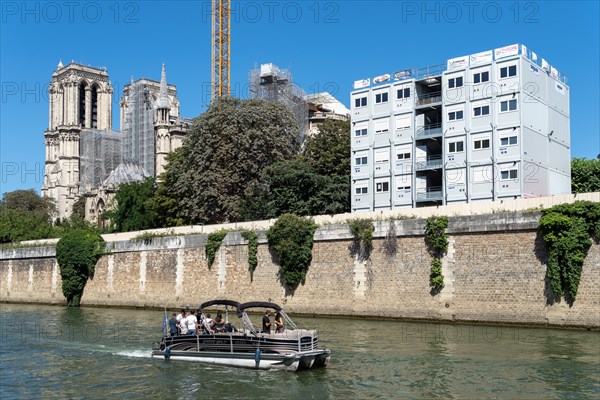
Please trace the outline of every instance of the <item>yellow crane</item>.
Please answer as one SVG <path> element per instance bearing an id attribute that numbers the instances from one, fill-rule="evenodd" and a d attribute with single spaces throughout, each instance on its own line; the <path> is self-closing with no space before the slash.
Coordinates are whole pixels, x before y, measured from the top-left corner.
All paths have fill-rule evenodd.
<path id="1" fill-rule="evenodd" d="M 211 93 L 211 102 L 221 97 L 230 95 L 230 13 L 231 9 L 230 0 L 212 0 L 212 50 Z"/>

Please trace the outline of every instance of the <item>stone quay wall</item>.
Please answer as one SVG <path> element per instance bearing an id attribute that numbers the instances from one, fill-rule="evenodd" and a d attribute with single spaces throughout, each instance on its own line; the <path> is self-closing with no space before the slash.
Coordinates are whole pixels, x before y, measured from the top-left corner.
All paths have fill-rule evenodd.
<path id="1" fill-rule="evenodd" d="M 537 229 L 541 213 L 522 211 L 496 214 L 449 217 L 449 250 L 442 260 L 445 287 L 438 293 L 430 293 L 429 280 L 431 258 L 424 242 L 424 219 L 388 220 L 376 221 L 372 251 L 368 260 L 360 262 L 350 251 L 353 239 L 347 224 L 324 225 L 316 230 L 312 260 L 305 282 L 290 293 L 279 280 L 278 268 L 269 249 L 264 231 L 259 231 L 258 266 L 251 278 L 248 268 L 248 245 L 239 232 L 228 232 L 212 265 L 209 269 L 205 255 L 206 234 L 154 238 L 148 241 L 128 240 L 107 242 L 107 254 L 98 261 L 94 275 L 85 288 L 81 305 L 100 306 L 176 308 L 185 305 L 194 307 L 209 299 L 226 298 L 241 301 L 261 300 L 279 303 L 287 312 L 311 315 L 362 316 L 422 320 L 451 321 L 600 328 L 600 246 L 595 242 L 590 249 L 584 265 L 577 299 L 571 306 L 564 301 L 549 303 L 547 293 L 545 245 Z M 60 269 L 56 261 L 54 244 L 0 250 L 0 302 L 8 302 L 66 304 L 61 289 Z M 383 246 L 392 223 L 396 231 L 396 254 L 387 254 Z"/>

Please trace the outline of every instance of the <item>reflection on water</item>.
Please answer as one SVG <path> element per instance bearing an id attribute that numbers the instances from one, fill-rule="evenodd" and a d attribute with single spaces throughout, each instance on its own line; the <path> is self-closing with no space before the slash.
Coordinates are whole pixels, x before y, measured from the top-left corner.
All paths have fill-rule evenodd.
<path id="1" fill-rule="evenodd" d="M 508 399 L 544 399 L 581 398 L 598 399 L 600 395 L 600 334 L 596 332 L 419 323 L 353 319 L 295 318 L 300 327 L 319 328 L 321 345 L 334 351 L 329 368 L 289 373 L 278 371 L 262 371 L 151 359 L 150 353 L 151 344 L 159 339 L 163 312 L 152 311 L 97 308 L 69 309 L 62 307 L 1 304 L 0 309 L 0 387 L 2 398 L 60 398 L 87 399 L 91 398 L 252 399 L 362 399 L 366 398 L 477 399 L 493 398 Z"/>

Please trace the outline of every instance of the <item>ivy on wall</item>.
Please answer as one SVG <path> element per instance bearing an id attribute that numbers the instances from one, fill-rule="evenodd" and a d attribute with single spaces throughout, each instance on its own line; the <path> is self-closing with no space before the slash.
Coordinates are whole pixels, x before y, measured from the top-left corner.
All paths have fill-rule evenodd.
<path id="1" fill-rule="evenodd" d="M 357 255 L 360 261 L 364 261 L 369 258 L 373 247 L 372 242 L 373 238 L 374 226 L 371 219 L 355 219 L 347 222 L 350 230 L 354 238 L 354 240 L 350 248 L 351 253 L 353 256 Z"/>
<path id="2" fill-rule="evenodd" d="M 250 276 L 252 282 L 253 278 L 253 274 L 257 266 L 258 262 L 257 257 L 258 239 L 258 235 L 253 231 L 242 231 L 241 234 L 244 239 L 248 241 L 248 259 Z"/>
<path id="3" fill-rule="evenodd" d="M 216 253 L 221 245 L 224 239 L 228 232 L 227 230 L 220 230 L 215 232 L 208 234 L 207 241 L 205 248 L 205 253 L 207 261 L 208 268 L 211 269 L 212 265 L 213 265 Z"/>
<path id="4" fill-rule="evenodd" d="M 59 265 L 62 281 L 62 291 L 67 301 L 68 307 L 79 307 L 83 292 L 88 279 L 93 277 L 95 266 L 100 256 L 104 253 L 105 243 L 101 236 L 92 231 L 81 229 L 76 229 L 68 232 L 59 240 L 56 246 L 56 258 Z"/>
<path id="5" fill-rule="evenodd" d="M 389 221 L 388 229 L 383 245 L 384 252 L 390 257 L 394 257 L 397 252 L 397 235 L 396 228 L 394 219 Z"/>
<path id="6" fill-rule="evenodd" d="M 576 298 L 583 265 L 593 237 L 597 242 L 600 238 L 600 204 L 588 201 L 579 201 L 569 204 L 561 204 L 542 211 L 543 215 L 540 219 L 539 226 L 548 254 L 547 276 L 553 293 L 559 298 L 563 295 L 569 303 L 574 302 Z"/>
<path id="7" fill-rule="evenodd" d="M 445 229 L 448 227 L 448 219 L 444 216 L 433 216 L 426 219 L 425 241 L 428 249 L 433 258 L 432 260 L 430 272 L 430 286 L 435 290 L 440 290 L 444 285 L 444 277 L 442 273 L 442 268 L 441 259 L 448 249 L 448 237 Z"/>
<path id="8" fill-rule="evenodd" d="M 308 268 L 312 260 L 312 251 L 314 236 L 317 225 L 310 219 L 297 216 L 293 214 L 282 214 L 267 232 L 267 237 L 269 246 L 277 257 L 280 265 L 280 275 L 283 281 L 289 286 L 293 288 L 304 282 Z"/>

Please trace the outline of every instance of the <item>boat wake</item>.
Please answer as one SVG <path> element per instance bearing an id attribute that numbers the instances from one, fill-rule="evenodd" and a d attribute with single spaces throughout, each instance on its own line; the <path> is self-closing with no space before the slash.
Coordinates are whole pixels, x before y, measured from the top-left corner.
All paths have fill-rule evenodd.
<path id="1" fill-rule="evenodd" d="M 129 350 L 127 351 L 121 351 L 113 353 L 114 355 L 127 357 L 132 358 L 152 358 L 152 352 L 148 350 Z"/>

